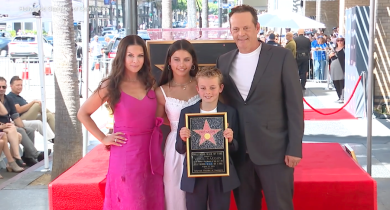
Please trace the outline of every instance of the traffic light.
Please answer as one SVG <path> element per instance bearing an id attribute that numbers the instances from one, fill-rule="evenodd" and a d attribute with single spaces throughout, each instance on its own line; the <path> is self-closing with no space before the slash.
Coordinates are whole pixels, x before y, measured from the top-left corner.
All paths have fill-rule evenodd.
<path id="1" fill-rule="evenodd" d="M 213 3 L 216 4 L 218 3 L 218 0 L 214 0 Z"/>

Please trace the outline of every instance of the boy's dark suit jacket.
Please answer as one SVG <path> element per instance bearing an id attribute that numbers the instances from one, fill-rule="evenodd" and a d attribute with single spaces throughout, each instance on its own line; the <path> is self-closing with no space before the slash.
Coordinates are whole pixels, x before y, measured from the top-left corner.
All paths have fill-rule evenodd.
<path id="1" fill-rule="evenodd" d="M 220 102 L 218 102 L 217 108 L 217 112 L 227 112 L 227 117 L 228 127 L 232 129 L 234 137 L 233 141 L 229 145 L 229 152 L 233 152 L 237 151 L 238 147 L 237 137 L 238 135 L 238 121 L 236 111 L 235 109 L 231 107 Z M 191 106 L 185 108 L 181 111 L 180 118 L 179 122 L 176 143 L 176 151 L 182 154 L 186 154 L 186 142 L 182 141 L 180 134 L 181 127 L 185 127 L 185 114 L 190 113 L 200 113 L 200 106 L 201 100 L 199 102 Z M 236 170 L 234 166 L 231 158 L 229 158 L 229 170 L 230 176 L 221 177 L 222 181 L 222 186 L 223 192 L 227 192 L 237 188 L 240 184 Z M 181 190 L 192 193 L 194 191 L 195 183 L 196 178 L 189 178 L 187 174 L 187 158 L 185 158 L 183 165 L 183 171 L 181 183 Z"/>

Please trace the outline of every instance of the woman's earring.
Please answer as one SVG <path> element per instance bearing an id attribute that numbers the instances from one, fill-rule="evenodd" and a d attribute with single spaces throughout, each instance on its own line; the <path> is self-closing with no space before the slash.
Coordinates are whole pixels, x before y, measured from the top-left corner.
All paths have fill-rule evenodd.
<path id="1" fill-rule="evenodd" d="M 194 64 L 190 70 L 193 71 L 195 70 L 196 66 Z"/>
<path id="2" fill-rule="evenodd" d="M 168 65 L 167 67 L 170 72 L 171 68 L 169 64 Z"/>

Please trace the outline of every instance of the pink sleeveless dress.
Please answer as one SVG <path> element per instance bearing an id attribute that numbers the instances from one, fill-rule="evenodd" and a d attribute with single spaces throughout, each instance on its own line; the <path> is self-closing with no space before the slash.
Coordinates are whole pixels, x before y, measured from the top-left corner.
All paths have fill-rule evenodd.
<path id="1" fill-rule="evenodd" d="M 110 154 L 109 167 L 107 177 L 105 193 L 104 210 L 164 210 L 164 198 L 163 179 L 164 163 L 163 154 L 161 149 L 162 137 L 159 127 L 163 121 L 161 118 L 156 118 L 155 114 L 157 106 L 156 96 L 154 91 L 150 90 L 141 101 L 127 94 L 122 91 L 120 100 L 115 108 L 114 119 L 114 132 L 124 132 L 128 142 L 122 146 L 111 146 Z"/>

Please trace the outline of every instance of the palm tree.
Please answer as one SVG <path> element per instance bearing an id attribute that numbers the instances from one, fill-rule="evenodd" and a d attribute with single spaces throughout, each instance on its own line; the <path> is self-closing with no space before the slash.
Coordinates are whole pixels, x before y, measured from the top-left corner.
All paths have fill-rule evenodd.
<path id="1" fill-rule="evenodd" d="M 208 13 L 209 9 L 208 4 L 208 0 L 202 0 L 202 26 L 203 28 L 207 28 L 209 27 L 208 18 Z"/>
<path id="2" fill-rule="evenodd" d="M 172 1 L 170 0 L 162 0 L 162 28 L 172 28 Z"/>
<path id="3" fill-rule="evenodd" d="M 187 23 L 187 27 L 190 28 L 194 28 L 198 27 L 196 25 L 197 21 L 196 14 L 197 10 L 196 9 L 196 0 L 187 0 L 187 19 L 188 19 Z"/>
<path id="4" fill-rule="evenodd" d="M 162 0 L 162 28 L 164 29 L 168 28 L 172 28 L 172 1 L 170 0 Z M 172 39 L 172 35 L 171 32 L 165 32 L 162 34 L 162 38 L 165 40 L 170 40 Z"/>
<path id="5" fill-rule="evenodd" d="M 53 37 L 56 43 L 54 46 L 54 59 L 55 81 L 55 87 L 56 139 L 54 147 L 55 153 L 54 152 L 53 168 L 51 176 L 52 180 L 56 178 L 82 158 L 82 134 L 81 123 L 77 120 L 77 115 L 80 105 L 78 90 L 78 72 L 77 70 L 75 42 L 73 22 L 72 0 L 52 0 L 52 8 L 70 8 L 68 9 L 59 9 L 53 10 L 52 20 L 53 28 Z"/>

